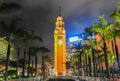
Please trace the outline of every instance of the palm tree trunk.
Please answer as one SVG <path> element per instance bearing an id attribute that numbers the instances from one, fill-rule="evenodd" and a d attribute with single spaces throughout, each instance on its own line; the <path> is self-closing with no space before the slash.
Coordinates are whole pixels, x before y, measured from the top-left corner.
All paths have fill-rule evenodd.
<path id="1" fill-rule="evenodd" d="M 101 59 L 100 58 L 101 62 L 100 60 L 101 63 L 102 73 L 101 77 L 105 77 L 104 76 L 103 73 L 104 75 L 103 68 L 104 68 L 103 64 L 103 60 Z"/>
<path id="2" fill-rule="evenodd" d="M 7 51 L 7 55 L 6 66 L 5 79 L 5 81 L 7 81 L 8 73 L 9 60 L 10 54 L 10 50 L 11 46 L 9 41 Z"/>
<path id="3" fill-rule="evenodd" d="M 85 64 L 86 76 L 88 76 L 88 72 L 87 63 L 88 65 L 87 60 L 87 54 L 85 54 Z"/>
<path id="4" fill-rule="evenodd" d="M 94 50 L 92 47 L 92 53 L 93 65 L 93 69 L 94 77 L 96 77 L 96 73 L 95 62 Z"/>
<path id="5" fill-rule="evenodd" d="M 114 43 L 112 39 L 111 43 L 112 45 L 112 50 L 114 54 L 115 52 L 114 47 Z"/>
<path id="6" fill-rule="evenodd" d="M 78 77 L 79 79 L 80 72 L 79 67 L 80 69 L 80 56 L 78 56 L 78 69 L 77 67 L 78 71 Z"/>
<path id="7" fill-rule="evenodd" d="M 37 73 L 37 56 L 35 56 L 35 77 Z"/>
<path id="8" fill-rule="evenodd" d="M 105 60 L 106 72 L 107 70 L 106 74 L 107 72 L 107 76 L 108 80 L 110 77 L 110 73 L 108 61 L 107 49 L 106 42 L 103 43 L 104 49 L 103 48 L 104 52 Z"/>
<path id="9" fill-rule="evenodd" d="M 45 80 L 45 70 L 44 61 L 44 57 L 42 53 L 42 69 L 43 81 Z"/>
<path id="10" fill-rule="evenodd" d="M 75 71 L 76 75 L 77 75 L 78 63 L 76 61 L 75 66 L 76 64 Z"/>
<path id="11" fill-rule="evenodd" d="M 34 67 L 34 64 L 32 59 L 32 70 L 31 75 L 33 78 L 34 69 L 33 71 Z"/>
<path id="12" fill-rule="evenodd" d="M 26 53 L 26 49 L 24 49 L 24 54 L 23 61 L 24 59 L 23 64 L 23 70 L 22 75 L 24 79 L 25 75 L 25 73 L 24 75 L 25 71 L 25 63 Z"/>
<path id="13" fill-rule="evenodd" d="M 31 54 L 31 47 L 29 47 L 29 52 L 28 63 L 28 77 L 30 77 L 30 66 Z"/>
<path id="14" fill-rule="evenodd" d="M 83 64 L 84 76 L 86 76 L 85 73 L 85 63 Z"/>
<path id="15" fill-rule="evenodd" d="M 20 48 L 18 46 L 18 48 L 17 52 L 18 50 L 17 55 L 17 59 L 16 70 L 16 77 L 18 77 L 18 71 L 19 59 L 19 54 Z"/>
<path id="16" fill-rule="evenodd" d="M 91 74 L 91 61 L 90 56 L 88 57 L 89 63 L 89 76 L 93 76 Z"/>
<path id="17" fill-rule="evenodd" d="M 80 73 L 82 77 L 82 55 L 80 53 L 80 69 L 81 67 Z"/>
<path id="18" fill-rule="evenodd" d="M 82 69 L 82 61 L 81 56 L 82 56 L 80 51 L 79 62 L 79 73 L 82 77 L 81 67 Z"/>
<path id="19" fill-rule="evenodd" d="M 98 76 L 98 72 L 96 71 L 98 71 L 97 64 L 99 63 L 95 62 L 95 72 L 96 78 Z M 95 56 L 95 61 L 97 61 L 96 57 Z"/>
<path id="20" fill-rule="evenodd" d="M 99 70 L 100 78 L 101 76 L 101 72 L 100 61 L 100 56 L 98 52 L 98 58 Z"/>
<path id="21" fill-rule="evenodd" d="M 117 60 L 119 71 L 120 74 L 120 63 L 119 59 L 120 59 L 119 57 L 118 48 L 116 41 L 116 37 L 114 37 L 115 48 L 115 52 Z"/>
<path id="22" fill-rule="evenodd" d="M 74 62 L 75 65 L 73 66 L 72 64 L 73 69 L 73 73 L 75 73 L 75 72 L 76 64 Z"/>

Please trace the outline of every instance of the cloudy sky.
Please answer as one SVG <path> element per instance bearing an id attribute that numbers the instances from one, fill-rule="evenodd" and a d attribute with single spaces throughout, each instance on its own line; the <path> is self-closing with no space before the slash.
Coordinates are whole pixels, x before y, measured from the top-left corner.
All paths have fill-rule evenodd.
<path id="1" fill-rule="evenodd" d="M 25 8 L 17 15 L 23 18 L 22 22 L 20 23 L 20 27 L 29 29 L 34 30 L 37 35 L 41 36 L 44 42 L 45 43 L 41 44 L 49 48 L 52 52 L 53 54 L 53 34 L 55 27 L 55 22 L 58 15 L 58 8 L 60 4 L 62 8 L 62 17 L 64 18 L 65 24 L 65 28 L 68 36 L 79 34 L 83 32 L 85 27 L 88 27 L 93 24 L 98 22 L 98 18 L 99 16 L 104 14 L 107 18 L 111 12 L 117 8 L 118 1 L 120 2 L 119 0 L 16 0 Z M 0 0 L 2 1 L 4 0 Z"/>

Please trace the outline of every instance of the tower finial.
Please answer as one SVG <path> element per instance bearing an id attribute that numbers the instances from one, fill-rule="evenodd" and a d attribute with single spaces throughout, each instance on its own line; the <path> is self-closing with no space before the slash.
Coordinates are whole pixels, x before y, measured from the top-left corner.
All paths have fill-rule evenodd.
<path id="1" fill-rule="evenodd" d="M 59 6 L 59 16 L 61 16 L 61 6 Z"/>

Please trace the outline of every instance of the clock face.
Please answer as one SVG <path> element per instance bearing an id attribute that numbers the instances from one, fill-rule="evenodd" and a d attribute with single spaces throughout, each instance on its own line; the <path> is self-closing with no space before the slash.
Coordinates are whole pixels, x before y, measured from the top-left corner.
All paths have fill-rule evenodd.
<path id="1" fill-rule="evenodd" d="M 64 42 L 62 40 L 58 40 L 58 44 L 60 45 Z"/>

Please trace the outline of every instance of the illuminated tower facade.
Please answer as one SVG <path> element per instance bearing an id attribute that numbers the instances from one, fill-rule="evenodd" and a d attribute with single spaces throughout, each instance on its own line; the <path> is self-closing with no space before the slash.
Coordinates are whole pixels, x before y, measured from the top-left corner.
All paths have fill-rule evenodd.
<path id="1" fill-rule="evenodd" d="M 56 23 L 56 27 L 54 31 L 54 74 L 57 76 L 65 76 L 66 74 L 66 32 L 64 28 L 64 23 L 63 19 L 60 14 L 61 12 L 60 11 L 60 7 L 59 9 L 59 16 L 57 18 Z"/>

